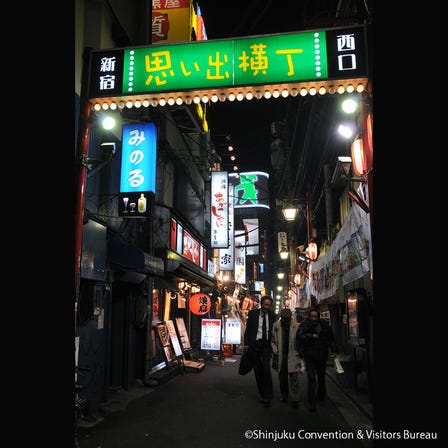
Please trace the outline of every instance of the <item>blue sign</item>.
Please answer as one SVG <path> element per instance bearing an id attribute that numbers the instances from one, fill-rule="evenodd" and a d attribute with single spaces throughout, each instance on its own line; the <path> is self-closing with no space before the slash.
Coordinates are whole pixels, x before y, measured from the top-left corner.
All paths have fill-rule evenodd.
<path id="1" fill-rule="evenodd" d="M 154 123 L 136 123 L 124 125 L 122 132 L 122 156 L 121 160 L 120 193 L 146 192 L 155 192 L 157 131 Z"/>

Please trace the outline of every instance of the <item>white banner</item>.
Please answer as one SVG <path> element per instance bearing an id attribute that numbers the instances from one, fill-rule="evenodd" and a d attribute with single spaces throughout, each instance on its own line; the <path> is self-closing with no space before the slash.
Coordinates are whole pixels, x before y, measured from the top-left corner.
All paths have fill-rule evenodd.
<path id="1" fill-rule="evenodd" d="M 287 239 L 287 233 L 285 232 L 278 232 L 278 252 L 282 252 L 282 250 L 288 250 Z"/>
<path id="2" fill-rule="evenodd" d="M 246 255 L 259 255 L 259 219 L 243 219 L 243 223 L 247 237 L 246 242 L 247 246 L 246 249 Z"/>
<path id="3" fill-rule="evenodd" d="M 234 207 L 232 198 L 233 196 L 233 185 L 229 185 L 229 198 L 228 213 L 229 235 L 229 247 L 227 248 L 219 249 L 219 271 L 234 271 Z"/>
<path id="4" fill-rule="evenodd" d="M 369 216 L 358 205 L 354 204 L 351 208 L 346 219 L 329 249 L 324 255 L 314 262 L 310 262 L 310 292 L 320 301 L 325 299 L 335 294 L 339 285 L 341 274 L 344 285 L 364 276 L 370 269 L 370 262 L 369 257 L 371 242 Z"/>
<path id="5" fill-rule="evenodd" d="M 235 282 L 241 284 L 246 284 L 246 254 L 245 239 L 245 235 L 243 230 L 235 230 Z"/>
<path id="6" fill-rule="evenodd" d="M 211 184 L 211 248 L 227 248 L 229 244 L 228 219 L 229 194 L 228 187 L 228 173 L 224 171 L 212 171 Z"/>

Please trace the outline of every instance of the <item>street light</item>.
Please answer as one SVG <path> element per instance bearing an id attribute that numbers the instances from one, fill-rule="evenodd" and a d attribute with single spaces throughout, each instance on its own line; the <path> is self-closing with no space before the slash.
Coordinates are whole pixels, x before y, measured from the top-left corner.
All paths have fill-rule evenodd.
<path id="1" fill-rule="evenodd" d="M 348 114 L 352 114 L 356 112 L 358 110 L 359 106 L 359 101 L 353 97 L 349 97 L 342 102 L 341 107 L 344 113 Z"/>
<path id="2" fill-rule="evenodd" d="M 297 214 L 299 210 L 298 208 L 293 206 L 294 205 L 288 205 L 282 208 L 282 212 L 286 221 L 294 221 L 296 218 Z"/>
<path id="3" fill-rule="evenodd" d="M 288 248 L 286 246 L 282 246 L 282 247 L 279 253 L 280 253 L 280 257 L 282 260 L 286 260 L 288 258 L 289 254 Z"/>
<path id="4" fill-rule="evenodd" d="M 101 122 L 103 129 L 107 130 L 111 130 L 115 128 L 116 124 L 116 121 L 114 117 L 110 115 L 107 115 L 102 118 L 102 122 Z"/>

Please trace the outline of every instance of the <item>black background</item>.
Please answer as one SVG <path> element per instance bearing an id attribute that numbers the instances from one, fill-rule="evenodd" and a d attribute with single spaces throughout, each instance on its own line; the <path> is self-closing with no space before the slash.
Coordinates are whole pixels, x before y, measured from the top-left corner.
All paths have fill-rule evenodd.
<path id="1" fill-rule="evenodd" d="M 374 314 L 375 326 L 374 405 L 375 429 L 382 430 L 438 431 L 439 441 L 416 442 L 411 446 L 438 445 L 446 436 L 445 414 L 446 378 L 444 367 L 446 348 L 445 288 L 446 226 L 444 217 L 446 182 L 445 168 L 440 158 L 444 151 L 444 118 L 437 111 L 444 106 L 445 88 L 426 65 L 416 62 L 416 48 L 422 49 L 430 61 L 437 15 L 432 6 L 405 2 L 376 2 L 374 13 L 374 58 L 373 77 L 374 99 L 374 241 Z M 28 253 L 25 264 L 11 259 L 9 264 L 20 282 L 15 294 L 5 294 L 9 301 L 22 304 L 12 309 L 25 317 L 25 325 L 14 327 L 12 351 L 4 349 L 5 363 L 14 368 L 4 385 L 16 392 L 7 411 L 16 418 L 20 433 L 8 425 L 8 432 L 20 444 L 26 437 L 48 446 L 54 441 L 61 446 L 71 446 L 73 424 L 73 278 L 75 178 L 74 161 L 74 58 L 71 50 L 74 46 L 74 14 L 65 11 L 55 20 L 53 4 L 45 11 L 40 3 L 34 12 L 27 6 L 31 23 L 26 24 L 28 35 L 39 36 L 40 51 L 36 52 L 35 67 L 54 66 L 56 53 L 66 69 L 66 75 L 49 78 L 47 70 L 34 70 L 32 80 L 40 100 L 31 111 L 29 101 L 22 106 L 33 115 L 34 134 L 44 143 L 27 152 L 28 173 L 25 194 L 29 194 L 29 186 L 64 196 L 54 213 L 39 209 L 13 225 L 18 225 L 16 239 Z M 214 25 L 232 29 L 232 24 L 217 16 L 214 21 L 206 20 L 209 39 Z M 282 18 L 290 17 L 299 2 L 290 1 L 283 5 Z M 217 3 L 221 12 L 240 2 L 219 2 L 208 0 L 199 3 Z M 397 442 L 376 441 L 374 447 L 395 446 Z M 52 161 L 42 156 L 46 153 L 57 155 L 57 169 Z M 22 323 L 17 314 L 9 314 L 11 323 Z M 22 85 L 30 84 L 30 75 L 27 71 Z M 68 44 L 58 50 L 57 41 Z M 32 53 L 25 63 L 31 65 Z M 15 390 L 10 383 L 17 378 Z M 28 90 L 23 99 L 29 99 Z"/>

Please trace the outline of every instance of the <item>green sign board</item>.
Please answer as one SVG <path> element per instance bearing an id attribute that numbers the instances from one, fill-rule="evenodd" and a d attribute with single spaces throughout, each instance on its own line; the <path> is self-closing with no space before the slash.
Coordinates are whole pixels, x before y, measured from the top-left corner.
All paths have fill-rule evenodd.
<path id="1" fill-rule="evenodd" d="M 309 32 L 307 33 L 290 34 L 237 40 L 234 41 L 234 73 L 235 85 L 248 85 L 260 83 L 273 83 L 315 79 L 328 77 L 325 38 L 325 32 Z"/>
<path id="2" fill-rule="evenodd" d="M 176 91 L 198 87 L 205 88 L 236 85 L 248 85 L 260 83 L 287 82 L 293 80 L 309 80 L 327 76 L 325 32 L 310 32 L 295 34 L 270 36 L 246 39 L 214 41 L 131 49 L 126 49 L 124 54 L 123 93 L 128 94 L 169 90 Z"/>
<path id="3" fill-rule="evenodd" d="M 189 89 L 193 87 L 211 87 L 232 85 L 234 76 L 233 71 L 233 41 L 212 41 L 203 43 L 160 46 L 155 46 L 148 48 L 126 49 L 124 55 L 123 93 L 131 94 L 133 93 Z"/>
<path id="4" fill-rule="evenodd" d="M 156 45 L 144 47 L 104 50 L 93 52 L 91 63 L 89 96 L 93 98 L 102 96 L 127 95 L 199 89 L 210 89 L 240 86 L 286 83 L 294 83 L 307 81 L 362 77 L 367 75 L 364 28 L 359 26 L 348 28 L 338 28 L 326 30 L 278 34 L 234 39 L 202 41 L 178 44 Z"/>

